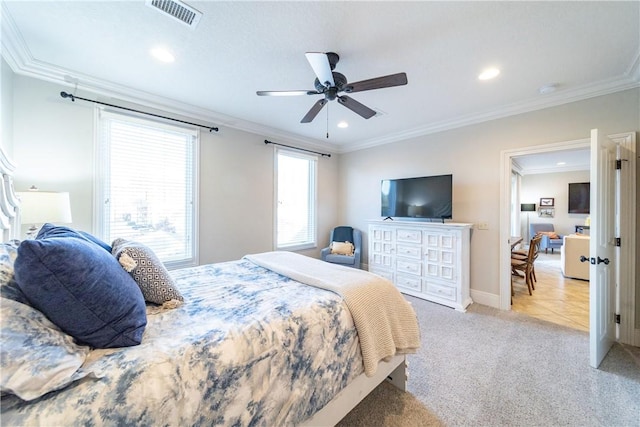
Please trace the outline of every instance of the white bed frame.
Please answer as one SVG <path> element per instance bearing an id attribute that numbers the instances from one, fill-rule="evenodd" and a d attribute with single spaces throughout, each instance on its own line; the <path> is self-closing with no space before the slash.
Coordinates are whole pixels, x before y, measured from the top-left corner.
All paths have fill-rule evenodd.
<path id="1" fill-rule="evenodd" d="M 397 355 L 386 361 L 380 362 L 374 376 L 368 377 L 363 373 L 357 377 L 341 391 L 323 408 L 302 424 L 304 426 L 334 426 L 343 418 L 383 381 L 387 380 L 402 391 L 406 391 L 407 374 L 406 370 L 407 366 L 405 355 Z M 8 159 L 0 147 L 0 175 L 2 179 L 0 191 L 0 230 L 2 234 L 2 242 L 7 242 L 14 239 L 19 239 L 20 229 L 19 200 L 14 192 L 13 179 L 15 167 Z"/>
<path id="2" fill-rule="evenodd" d="M 13 175 L 16 167 L 9 161 L 1 147 L 0 150 L 0 175 L 2 179 L 0 183 L 0 230 L 2 233 L 2 242 L 7 242 L 14 239 L 19 239 L 20 232 L 19 209 L 19 200 L 15 193 L 13 185 Z"/>
<path id="3" fill-rule="evenodd" d="M 375 376 L 368 377 L 363 373 L 357 377 L 341 391 L 326 405 L 319 411 L 301 425 L 303 426 L 334 426 L 354 408 L 372 391 L 385 380 L 386 380 L 401 390 L 406 392 L 407 370 L 407 363 L 405 355 L 396 355 L 388 361 L 383 361 L 379 363 Z"/>

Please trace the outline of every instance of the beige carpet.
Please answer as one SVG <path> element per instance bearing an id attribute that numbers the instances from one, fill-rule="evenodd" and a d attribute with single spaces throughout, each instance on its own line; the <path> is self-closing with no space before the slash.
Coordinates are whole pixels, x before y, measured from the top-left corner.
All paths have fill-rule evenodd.
<path id="1" fill-rule="evenodd" d="M 410 427 L 433 426 L 444 426 L 445 424 L 433 413 L 410 393 L 404 393 L 388 382 L 385 382 L 378 387 L 341 421 L 338 426 L 363 427 L 370 427 L 375 425 L 384 426 L 403 426 Z"/>
<path id="2" fill-rule="evenodd" d="M 640 427 L 640 348 L 615 344 L 598 370 L 590 368 L 588 362 L 588 334 L 516 313 L 497 310 L 474 303 L 466 314 L 412 297 L 407 297 L 416 310 L 421 328 L 423 345 L 417 354 L 409 356 L 408 392 L 403 392 L 384 382 L 339 423 L 340 427 L 355 426 L 371 427 L 424 426 L 607 426 Z"/>

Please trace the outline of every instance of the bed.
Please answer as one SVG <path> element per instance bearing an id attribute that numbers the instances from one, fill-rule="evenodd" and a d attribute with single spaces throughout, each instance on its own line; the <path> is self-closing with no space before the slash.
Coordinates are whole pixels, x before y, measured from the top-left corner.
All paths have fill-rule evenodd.
<path id="1" fill-rule="evenodd" d="M 3 241 L 0 263 L 2 326 L 2 423 L 10 425 L 334 425 L 385 378 L 403 390 L 406 382 L 406 355 L 419 347 L 419 331 L 412 308 L 389 282 L 371 274 L 287 252 L 271 252 L 249 255 L 239 260 L 178 270 L 168 273 L 176 294 L 165 297 L 166 304 L 150 303 L 141 285 L 144 308 L 144 325 L 134 324 L 128 337 L 140 342 L 99 348 L 85 343 L 94 337 L 67 334 L 67 326 L 30 294 L 25 271 L 37 270 L 25 248 L 55 246 L 56 253 L 82 248 L 95 256 L 116 258 L 96 242 L 83 241 L 91 236 L 44 236 L 37 242 L 16 242 L 19 211 L 13 192 L 10 163 L 3 161 L 2 221 Z M 75 307 L 62 310 L 74 328 L 84 315 L 69 315 Z M 64 257 L 82 265 L 83 260 L 75 251 Z M 130 304 L 138 296 L 119 300 L 118 304 Z M 118 264 L 126 277 L 130 277 L 121 260 Z M 47 303 L 56 296 L 46 295 Z M 117 275 L 106 275 L 113 281 Z"/>

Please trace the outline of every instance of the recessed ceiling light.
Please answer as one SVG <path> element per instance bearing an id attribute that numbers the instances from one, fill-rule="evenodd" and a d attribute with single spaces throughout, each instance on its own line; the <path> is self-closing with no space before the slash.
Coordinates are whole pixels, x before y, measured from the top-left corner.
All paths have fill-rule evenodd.
<path id="1" fill-rule="evenodd" d="M 492 79 L 496 77 L 500 74 L 500 70 L 496 68 L 491 68 L 484 70 L 478 77 L 478 79 L 483 80 L 488 80 Z"/>
<path id="2" fill-rule="evenodd" d="M 557 162 L 557 166 L 561 166 L 566 165 L 566 162 L 562 161 L 561 162 Z"/>
<path id="3" fill-rule="evenodd" d="M 340 128 L 347 128 L 349 125 L 346 121 L 342 121 L 337 124 L 337 126 Z"/>
<path id="4" fill-rule="evenodd" d="M 152 48 L 150 52 L 153 57 L 163 62 L 168 63 L 174 62 L 175 58 L 171 52 L 165 48 L 161 47 Z"/>

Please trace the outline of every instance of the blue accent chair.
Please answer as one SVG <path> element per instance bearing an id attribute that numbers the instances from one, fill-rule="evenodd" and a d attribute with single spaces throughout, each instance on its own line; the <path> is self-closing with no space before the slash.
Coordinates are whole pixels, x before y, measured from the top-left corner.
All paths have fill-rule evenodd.
<path id="1" fill-rule="evenodd" d="M 323 248 L 321 251 L 321 259 L 324 261 L 355 268 L 360 268 L 362 240 L 362 235 L 361 231 L 348 226 L 340 226 L 333 229 L 330 236 L 329 247 Z M 352 242 L 355 248 L 353 256 L 334 254 L 331 253 L 331 242 Z"/>
<path id="2" fill-rule="evenodd" d="M 544 250 L 546 254 L 550 248 L 553 254 L 554 249 L 560 249 L 563 244 L 563 236 L 558 234 L 558 238 L 551 238 L 547 235 L 543 235 L 540 244 L 540 250 Z M 543 232 L 547 233 L 550 232 L 555 232 L 553 224 L 547 223 L 533 223 L 535 224 L 530 224 L 529 229 L 530 237 L 533 238 L 534 236 Z"/>

